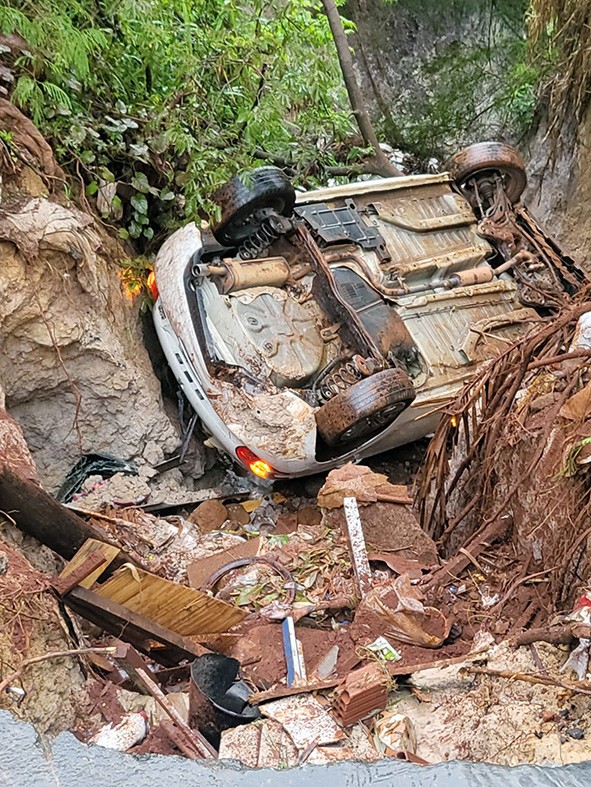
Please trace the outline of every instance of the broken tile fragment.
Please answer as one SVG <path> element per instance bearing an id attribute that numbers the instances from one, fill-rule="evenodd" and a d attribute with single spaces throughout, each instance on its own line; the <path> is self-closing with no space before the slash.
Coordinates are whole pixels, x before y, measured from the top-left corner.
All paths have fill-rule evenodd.
<path id="1" fill-rule="evenodd" d="M 344 739 L 346 735 L 329 713 L 325 710 L 317 699 L 311 695 L 305 694 L 279 699 L 261 706 L 260 711 L 265 716 L 279 722 L 290 736 L 297 748 L 302 751 L 312 744 L 320 745 L 334 743 Z"/>

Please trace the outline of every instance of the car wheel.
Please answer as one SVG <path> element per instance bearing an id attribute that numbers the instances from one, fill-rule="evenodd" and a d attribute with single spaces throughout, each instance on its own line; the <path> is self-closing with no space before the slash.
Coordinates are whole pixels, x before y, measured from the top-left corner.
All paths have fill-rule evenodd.
<path id="1" fill-rule="evenodd" d="M 408 375 L 402 369 L 386 369 L 362 380 L 334 396 L 316 412 L 316 421 L 319 434 L 328 445 L 333 446 L 349 443 L 377 432 L 393 422 L 414 399 L 416 394 L 414 387 Z"/>
<path id="2" fill-rule="evenodd" d="M 512 146 L 498 142 L 483 142 L 474 144 L 460 151 L 452 156 L 447 163 L 446 168 L 460 189 L 469 189 L 469 181 L 478 176 L 494 173 L 502 174 L 505 193 L 510 202 L 517 203 L 527 184 L 525 164 L 518 152 Z"/>
<path id="3" fill-rule="evenodd" d="M 224 246 L 233 246 L 237 245 L 257 230 L 261 223 L 260 211 L 271 209 L 280 215 L 288 216 L 292 214 L 296 196 L 294 187 L 288 177 L 278 168 L 270 166 L 256 169 L 247 176 L 248 183 L 243 182 L 237 175 L 215 192 L 212 198 L 221 210 L 221 219 L 211 227 L 215 239 Z"/>

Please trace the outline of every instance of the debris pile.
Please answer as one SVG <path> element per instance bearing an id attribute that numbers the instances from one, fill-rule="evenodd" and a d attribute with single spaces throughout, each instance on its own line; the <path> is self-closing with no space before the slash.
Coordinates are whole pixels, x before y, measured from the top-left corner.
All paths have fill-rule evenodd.
<path id="1" fill-rule="evenodd" d="M 418 495 L 423 527 L 437 540 L 443 555 L 450 555 L 469 540 L 480 540 L 496 528 L 505 528 L 514 548 L 514 559 L 507 564 L 506 578 L 493 611 L 515 602 L 522 606 L 522 625 L 538 625 L 550 609 L 563 610 L 573 606 L 591 576 L 588 521 L 590 510 L 589 444 L 591 440 L 590 303 L 583 292 L 580 302 L 563 310 L 559 317 L 538 327 L 496 359 L 487 363 L 443 418 L 428 450 Z M 527 593 L 523 586 L 535 587 L 536 593 Z"/>
<path id="2" fill-rule="evenodd" d="M 115 501 L 83 513 L 76 501 L 64 506 L 46 495 L 35 483 L 5 468 L 0 471 L 0 492 L 16 528 L 37 539 L 63 558 L 59 576 L 36 575 L 42 600 L 64 607 L 70 644 L 60 662 L 86 679 L 80 715 L 68 725 L 85 742 L 138 753 L 176 753 L 191 758 L 232 758 L 250 766 L 284 767 L 309 762 L 397 757 L 421 764 L 459 757 L 511 763 L 530 760 L 571 761 L 588 758 L 586 715 L 591 704 L 591 683 L 586 678 L 591 630 L 583 599 L 572 612 L 527 632 L 504 582 L 504 571 L 516 561 L 505 520 L 488 525 L 442 562 L 435 541 L 418 525 L 408 487 L 392 485 L 385 475 L 351 464 L 330 472 L 316 500 L 275 492 L 254 500 L 243 495 L 204 500 L 196 506 L 152 511 Z M 27 716 L 26 705 L 37 692 L 34 660 L 5 658 L 1 674 L 1 704 Z M 4 598 L 19 572 L 18 553 L 8 550 L 1 592 Z M 510 741 L 515 717 L 523 720 L 516 743 Z"/>

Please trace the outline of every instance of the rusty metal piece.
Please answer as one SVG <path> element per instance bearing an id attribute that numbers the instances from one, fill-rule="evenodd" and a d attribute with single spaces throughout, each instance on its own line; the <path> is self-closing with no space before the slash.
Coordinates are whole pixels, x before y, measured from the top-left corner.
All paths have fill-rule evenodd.
<path id="1" fill-rule="evenodd" d="M 449 289 L 464 286 L 471 286 L 492 281 L 494 277 L 494 271 L 489 265 L 484 265 L 479 267 L 457 272 L 443 280 L 443 285 Z"/>
<path id="2" fill-rule="evenodd" d="M 221 283 L 221 291 L 225 294 L 254 287 L 264 286 L 281 288 L 287 281 L 290 274 L 290 268 L 284 257 L 278 256 L 250 260 L 226 259 L 220 267 L 224 270 L 224 277 Z"/>
<path id="3" fill-rule="evenodd" d="M 522 249 L 502 264 L 494 269 L 495 276 L 498 276 L 515 266 L 523 263 L 530 264 L 536 264 L 538 261 L 533 254 L 529 251 Z"/>
<path id="4" fill-rule="evenodd" d="M 487 264 L 479 267 L 456 272 L 445 278 L 432 278 L 425 282 L 414 284 L 404 284 L 395 288 L 386 286 L 375 274 L 374 270 L 361 255 L 353 251 L 345 250 L 323 255 L 328 263 L 345 263 L 351 260 L 361 269 L 369 284 L 377 291 L 389 299 L 398 299 L 407 295 L 434 290 L 438 288 L 453 289 L 459 287 L 476 285 L 491 282 L 494 277 L 494 272 Z"/>
<path id="5" fill-rule="evenodd" d="M 337 359 L 336 363 L 328 367 L 314 384 L 314 388 L 322 401 L 327 401 L 337 394 L 353 385 L 365 377 L 369 377 L 376 372 L 384 369 L 388 366 L 385 361 L 380 364 L 376 358 L 364 358 L 358 354 L 348 360 Z"/>
<path id="6" fill-rule="evenodd" d="M 409 289 L 406 287 L 401 287 L 391 288 L 384 285 L 375 275 L 371 267 L 367 262 L 360 254 L 353 251 L 343 251 L 339 252 L 335 252 L 323 255 L 325 260 L 329 263 L 352 261 L 361 269 L 372 287 L 387 297 L 392 298 L 397 298 L 408 293 Z"/>
<path id="7" fill-rule="evenodd" d="M 388 699 L 388 690 L 389 676 L 378 663 L 372 663 L 349 674 L 345 680 L 335 689 L 335 710 L 343 725 L 348 726 L 363 718 L 374 711 L 381 710 L 386 706 Z"/>
<path id="8" fill-rule="evenodd" d="M 340 294 L 334 275 L 329 266 L 327 260 L 317 246 L 309 230 L 305 227 L 299 226 L 292 237 L 292 242 L 298 243 L 307 255 L 315 273 L 321 275 L 315 275 L 312 286 L 312 291 L 315 299 L 328 316 L 336 322 L 342 321 L 339 334 L 344 344 L 375 358 L 381 360 L 382 356 L 379 349 L 374 340 L 365 329 L 358 315 Z"/>
<path id="9" fill-rule="evenodd" d="M 439 230 L 466 226 L 474 223 L 474 215 L 467 202 L 459 201 L 455 203 L 457 213 L 428 217 L 422 216 L 417 208 L 413 209 L 414 205 L 406 201 L 395 202 L 393 206 L 387 206 L 379 201 L 372 204 L 381 219 L 390 224 L 415 233 L 421 233 L 434 232 Z"/>
<path id="10" fill-rule="evenodd" d="M 284 603 L 289 604 L 293 603 L 295 596 L 295 583 L 291 573 L 277 562 L 270 558 L 262 557 L 251 557 L 249 558 L 244 558 L 233 561 L 221 567 L 210 576 L 203 586 L 204 590 L 212 590 L 222 577 L 235 570 L 255 563 L 260 563 L 268 565 L 275 571 L 289 582 L 290 586 L 286 587 L 286 597 Z"/>

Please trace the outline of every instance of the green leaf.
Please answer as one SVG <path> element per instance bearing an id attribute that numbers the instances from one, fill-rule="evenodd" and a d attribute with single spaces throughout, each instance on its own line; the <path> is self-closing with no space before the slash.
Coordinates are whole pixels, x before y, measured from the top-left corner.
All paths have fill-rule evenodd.
<path id="1" fill-rule="evenodd" d="M 104 166 L 99 168 L 99 175 L 101 179 L 108 183 L 111 183 L 115 181 L 115 175 L 106 167 Z"/>
<path id="2" fill-rule="evenodd" d="M 147 199 L 145 195 L 140 193 L 132 196 L 130 202 L 134 209 L 140 214 L 147 214 L 148 208 L 148 203 Z"/>
<path id="3" fill-rule="evenodd" d="M 138 172 L 131 178 L 131 184 L 135 190 L 144 194 L 149 193 L 150 185 L 147 176 L 142 172 Z"/>
<path id="4" fill-rule="evenodd" d="M 80 155 L 80 159 L 83 163 L 87 165 L 93 163 L 96 159 L 95 153 L 91 150 L 83 150 Z"/>
<path id="5" fill-rule="evenodd" d="M 130 237 L 135 239 L 139 238 L 142 232 L 142 227 L 133 221 L 128 225 L 128 233 Z"/>

